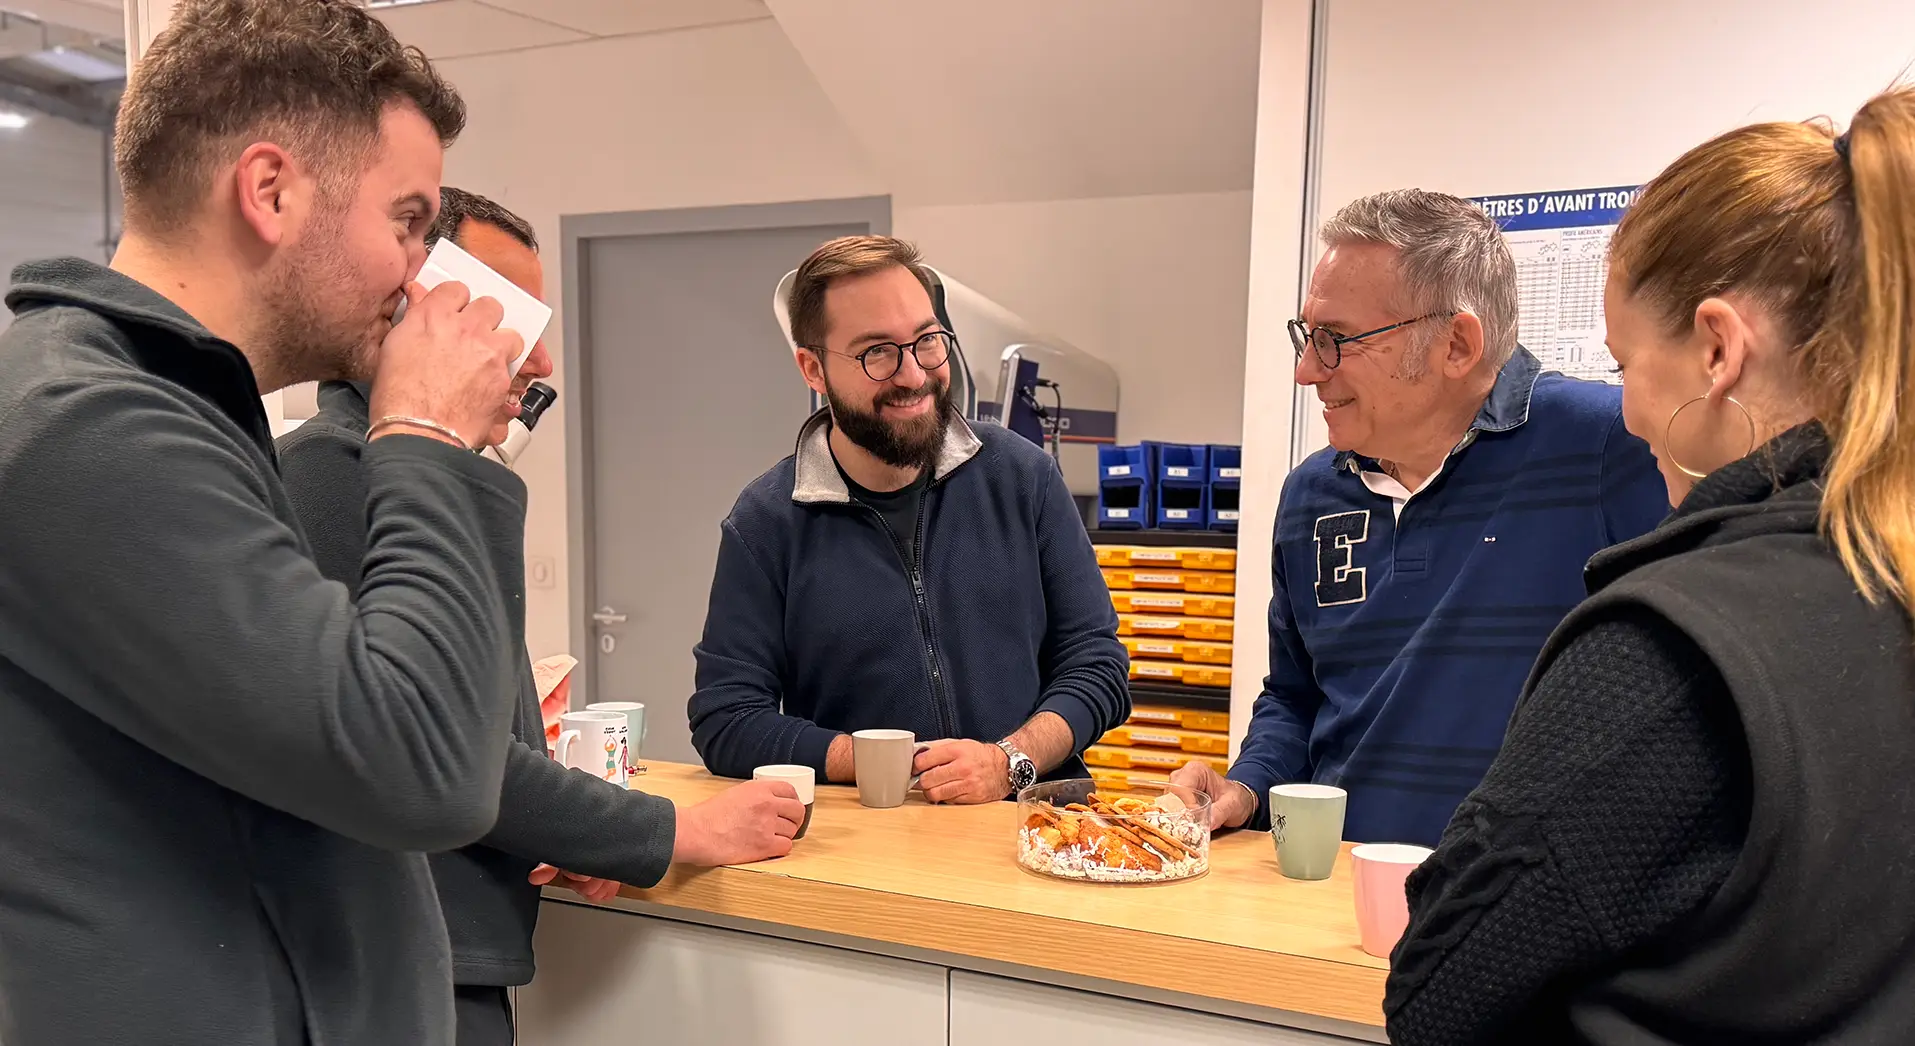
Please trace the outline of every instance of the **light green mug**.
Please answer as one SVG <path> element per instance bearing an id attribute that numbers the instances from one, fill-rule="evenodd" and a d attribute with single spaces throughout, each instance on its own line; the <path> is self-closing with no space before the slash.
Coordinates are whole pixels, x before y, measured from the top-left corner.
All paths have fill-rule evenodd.
<path id="1" fill-rule="evenodd" d="M 1274 785 L 1269 792 L 1272 834 L 1280 870 L 1285 877 L 1301 880 L 1323 880 L 1331 876 L 1341 846 L 1347 799 L 1346 790 L 1328 785 L 1297 783 Z"/>

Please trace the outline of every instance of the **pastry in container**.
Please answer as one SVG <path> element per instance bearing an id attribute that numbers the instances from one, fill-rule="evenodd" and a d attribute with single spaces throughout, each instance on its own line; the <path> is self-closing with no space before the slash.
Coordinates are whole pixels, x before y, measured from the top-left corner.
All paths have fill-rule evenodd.
<path id="1" fill-rule="evenodd" d="M 1158 883 L 1192 878 L 1208 871 L 1210 799 L 1195 790 L 1176 784 L 1132 781 L 1122 788 L 1108 787 L 1086 778 L 1040 783 L 1018 793 L 1018 862 L 1034 873 L 1069 880 L 1110 883 Z"/>

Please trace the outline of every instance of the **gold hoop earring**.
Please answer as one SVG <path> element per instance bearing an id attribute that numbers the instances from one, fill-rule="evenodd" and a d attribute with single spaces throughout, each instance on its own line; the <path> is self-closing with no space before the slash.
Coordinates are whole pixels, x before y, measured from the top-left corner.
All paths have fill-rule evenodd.
<path id="1" fill-rule="evenodd" d="M 1688 407 L 1708 399 L 1706 394 L 1692 398 L 1680 405 L 1673 411 L 1665 425 L 1664 451 L 1672 465 L 1685 476 L 1699 480 L 1705 478 L 1709 473 L 1696 471 L 1684 465 L 1676 458 L 1673 448 L 1671 429 L 1676 418 Z M 1724 399 L 1741 411 L 1749 428 L 1749 447 L 1742 457 L 1754 452 L 1756 445 L 1756 424 L 1750 411 L 1733 396 L 1725 396 Z"/>

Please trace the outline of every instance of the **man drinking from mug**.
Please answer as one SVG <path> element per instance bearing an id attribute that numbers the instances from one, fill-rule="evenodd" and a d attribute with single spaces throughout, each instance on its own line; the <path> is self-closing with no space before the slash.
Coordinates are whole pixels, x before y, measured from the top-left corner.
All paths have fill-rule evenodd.
<path id="1" fill-rule="evenodd" d="M 697 691 L 688 703 L 694 744 L 713 773 L 742 778 L 764 763 L 808 764 L 832 783 L 855 779 L 854 730 L 896 727 L 930 743 L 913 767 L 930 802 L 996 802 L 1041 776 L 1084 776 L 1081 752 L 1128 715 L 1127 665 L 1114 611 L 1083 524 L 1055 463 L 1039 447 L 999 426 L 967 426 L 950 400 L 950 351 L 956 336 L 940 324 L 915 247 L 888 237 L 858 236 L 825 243 L 798 268 L 788 303 L 797 364 L 807 384 L 830 404 L 801 428 L 796 451 L 746 488 L 724 523 L 704 637 L 696 649 Z"/>

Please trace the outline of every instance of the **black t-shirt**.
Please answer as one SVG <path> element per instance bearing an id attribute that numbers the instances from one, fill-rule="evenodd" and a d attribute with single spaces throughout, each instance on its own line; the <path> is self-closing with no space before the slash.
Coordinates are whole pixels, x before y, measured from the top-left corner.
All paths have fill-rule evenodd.
<path id="1" fill-rule="evenodd" d="M 904 562 L 915 569 L 916 546 L 920 511 L 930 478 L 929 470 L 922 471 L 917 479 L 899 490 L 888 492 L 878 492 L 862 487 L 839 467 L 839 471 L 853 498 L 877 511 L 890 529 Z"/>

